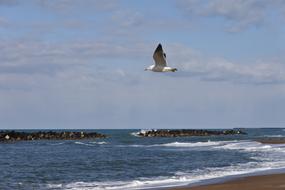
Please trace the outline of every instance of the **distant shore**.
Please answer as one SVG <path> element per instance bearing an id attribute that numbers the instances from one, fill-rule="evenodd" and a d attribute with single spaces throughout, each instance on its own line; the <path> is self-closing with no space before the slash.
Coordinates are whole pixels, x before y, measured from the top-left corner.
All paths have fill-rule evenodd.
<path id="1" fill-rule="evenodd" d="M 278 190 L 285 189 L 285 175 L 284 173 L 282 174 L 274 174 L 268 175 L 254 176 L 246 177 L 222 183 L 208 185 L 204 185 L 195 187 L 182 187 L 172 188 L 169 190 Z"/>

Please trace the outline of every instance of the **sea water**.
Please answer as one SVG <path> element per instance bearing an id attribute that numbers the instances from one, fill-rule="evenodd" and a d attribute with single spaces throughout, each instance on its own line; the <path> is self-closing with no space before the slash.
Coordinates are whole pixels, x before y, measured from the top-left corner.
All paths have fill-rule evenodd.
<path id="1" fill-rule="evenodd" d="M 0 189 L 49 189 L 58 190 L 62 189 L 75 190 L 79 189 L 90 190 L 121 190 L 144 189 L 160 188 L 193 184 L 204 181 L 240 175 L 249 175 L 256 172 L 263 172 L 285 168 L 285 144 L 261 144 L 255 140 L 262 137 L 285 137 L 285 129 L 244 129 L 249 135 L 217 136 L 202 137 L 152 138 L 137 137 L 135 133 L 140 130 L 83 130 L 89 132 L 94 131 L 109 135 L 109 137 L 104 139 L 66 141 L 45 140 L 33 141 L 23 141 L 12 143 L 0 143 Z"/>

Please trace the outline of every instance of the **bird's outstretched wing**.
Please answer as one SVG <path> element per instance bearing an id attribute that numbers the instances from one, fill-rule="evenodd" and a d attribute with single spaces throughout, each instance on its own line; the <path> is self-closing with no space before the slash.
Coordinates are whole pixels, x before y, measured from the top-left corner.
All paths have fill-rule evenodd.
<path id="1" fill-rule="evenodd" d="M 162 67 L 166 67 L 167 63 L 166 65 L 166 55 L 163 51 L 162 46 L 163 45 L 159 44 L 154 52 L 153 57 L 153 58 L 155 62 L 155 66 Z"/>

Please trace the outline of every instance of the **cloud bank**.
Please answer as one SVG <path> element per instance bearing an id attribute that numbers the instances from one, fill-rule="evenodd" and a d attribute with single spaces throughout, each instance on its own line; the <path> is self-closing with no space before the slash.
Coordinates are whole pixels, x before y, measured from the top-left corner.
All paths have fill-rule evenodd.
<path id="1" fill-rule="evenodd" d="M 277 0 L 270 1 L 264 0 L 178 0 L 178 5 L 184 12 L 190 16 L 203 17 L 216 17 L 223 18 L 228 21 L 227 31 L 232 32 L 238 32 L 246 29 L 253 26 L 258 26 L 263 24 L 266 20 L 266 19 L 273 11 L 282 15 L 285 7 L 285 2 Z"/>
<path id="2" fill-rule="evenodd" d="M 115 73 L 113 77 L 116 78 L 117 73 L 122 76 L 129 72 L 130 73 L 132 68 L 136 73 L 152 62 L 153 44 L 143 43 L 133 44 L 129 45 L 113 44 L 101 42 L 87 42 L 83 41 L 79 42 L 57 43 L 48 43 L 37 41 L 19 41 L 17 42 L 2 42 L 0 45 L 1 50 L 0 57 L 0 82 L 1 86 L 17 87 L 40 82 L 39 78 L 55 80 L 58 77 L 66 76 L 70 74 L 79 78 L 87 78 L 100 81 L 104 79 L 103 72 Z M 173 65 L 179 68 L 179 72 L 173 77 L 180 77 L 195 78 L 207 82 L 225 82 L 255 85 L 276 84 L 283 84 L 285 81 L 285 68 L 283 63 L 271 61 L 256 61 L 252 63 L 236 63 L 228 60 L 222 57 L 210 57 L 187 46 L 179 44 L 167 44 L 165 47 L 168 54 L 169 64 Z M 111 79 L 113 75 L 106 75 L 106 78 Z M 134 77 L 131 81 L 140 81 Z M 79 75 L 74 75 L 77 69 Z M 121 62 L 133 63 L 130 65 Z M 20 83 L 16 86 L 17 81 Z"/>

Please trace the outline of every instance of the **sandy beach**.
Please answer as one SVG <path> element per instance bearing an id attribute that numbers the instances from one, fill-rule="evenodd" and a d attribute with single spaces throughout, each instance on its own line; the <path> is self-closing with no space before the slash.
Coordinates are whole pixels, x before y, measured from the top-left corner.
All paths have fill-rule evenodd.
<path id="1" fill-rule="evenodd" d="M 268 138 L 258 139 L 257 141 L 264 144 L 285 144 L 285 138 L 281 137 L 280 138 L 276 137 L 278 138 L 274 137 L 276 138 Z"/>
<path id="2" fill-rule="evenodd" d="M 236 180 L 230 181 L 223 183 L 218 184 L 206 185 L 194 187 L 192 187 L 174 188 L 170 190 L 285 190 L 285 174 L 271 174 L 273 175 L 254 176 L 242 178 Z"/>

